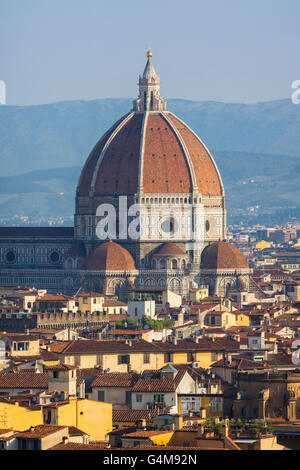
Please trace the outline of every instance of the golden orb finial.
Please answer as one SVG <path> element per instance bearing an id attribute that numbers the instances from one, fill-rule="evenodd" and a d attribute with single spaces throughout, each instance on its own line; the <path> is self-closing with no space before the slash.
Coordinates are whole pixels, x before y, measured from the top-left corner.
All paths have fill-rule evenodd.
<path id="1" fill-rule="evenodd" d="M 148 50 L 146 55 L 149 61 L 151 59 L 152 55 L 151 49 L 152 48 L 148 47 Z"/>

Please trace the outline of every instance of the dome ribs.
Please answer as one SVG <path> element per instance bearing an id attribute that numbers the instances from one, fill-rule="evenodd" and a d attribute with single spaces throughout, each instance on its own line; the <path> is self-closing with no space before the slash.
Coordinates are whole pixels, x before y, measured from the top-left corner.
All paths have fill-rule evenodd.
<path id="1" fill-rule="evenodd" d="M 160 113 L 149 113 L 145 135 L 143 163 L 143 189 L 145 193 L 190 193 L 192 185 L 188 166 L 186 162 L 185 156 L 180 144 L 173 130 Z M 176 158 L 173 157 L 176 153 Z"/>
<path id="2" fill-rule="evenodd" d="M 123 195 L 128 195 L 135 194 L 137 190 L 138 180 L 139 157 L 140 135 L 140 130 L 142 123 L 142 114 L 134 114 L 130 120 L 120 129 L 109 144 L 97 173 L 95 183 L 94 195 L 112 195 L 116 193 Z"/>
<path id="3" fill-rule="evenodd" d="M 196 177 L 198 189 L 199 193 L 206 195 L 219 196 L 223 195 L 223 186 L 216 166 L 211 156 L 205 146 L 187 126 L 171 113 L 168 113 L 168 117 L 174 124 L 184 141 L 190 155 Z"/>
<path id="4" fill-rule="evenodd" d="M 245 257 L 237 247 L 227 242 L 219 241 L 213 243 L 205 248 L 202 255 L 202 259 L 201 268 L 205 270 L 210 269 L 216 270 L 217 269 L 249 269 L 248 263 Z"/>
<path id="5" fill-rule="evenodd" d="M 111 240 L 103 243 L 90 253 L 84 261 L 83 265 L 83 269 L 87 270 L 98 271 L 131 271 L 136 269 L 133 257 L 125 248 L 116 243 Z"/>
<path id="6" fill-rule="evenodd" d="M 123 117 L 113 125 L 101 138 L 94 147 L 90 153 L 81 173 L 77 189 L 77 194 L 80 196 L 88 196 L 90 191 L 92 180 L 93 174 L 99 157 L 104 147 L 110 136 L 115 130 L 125 117 Z"/>

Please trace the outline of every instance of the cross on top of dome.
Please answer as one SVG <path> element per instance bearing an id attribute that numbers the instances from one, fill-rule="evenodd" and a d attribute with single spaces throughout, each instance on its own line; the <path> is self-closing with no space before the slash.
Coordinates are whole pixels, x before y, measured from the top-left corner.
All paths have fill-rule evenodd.
<path id="1" fill-rule="evenodd" d="M 143 73 L 139 78 L 139 95 L 138 99 L 133 102 L 133 110 L 137 112 L 156 111 L 162 111 L 166 110 L 166 101 L 161 98 L 160 93 L 160 80 L 159 76 L 155 73 L 154 67 L 152 63 L 152 53 L 149 47 L 146 55 L 148 59 Z"/>

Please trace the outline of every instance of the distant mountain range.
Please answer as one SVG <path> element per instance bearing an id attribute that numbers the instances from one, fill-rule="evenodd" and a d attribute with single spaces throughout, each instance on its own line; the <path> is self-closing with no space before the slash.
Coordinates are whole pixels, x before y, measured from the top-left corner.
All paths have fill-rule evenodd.
<path id="1" fill-rule="evenodd" d="M 212 152 L 220 170 L 225 187 L 229 221 L 253 219 L 257 211 L 263 219 L 294 217 L 300 212 L 300 191 L 299 181 L 300 159 L 300 105 L 293 105 L 290 100 L 284 100 L 254 104 L 230 104 L 215 102 L 195 102 L 183 100 L 168 100 L 168 108 L 176 114 L 195 130 Z M 90 151 L 102 134 L 120 117 L 131 109 L 132 99 L 104 99 L 91 101 L 74 101 L 35 106 L 0 106 L 0 216 L 23 212 L 27 215 L 64 216 L 73 215 L 75 189 L 81 168 Z"/>

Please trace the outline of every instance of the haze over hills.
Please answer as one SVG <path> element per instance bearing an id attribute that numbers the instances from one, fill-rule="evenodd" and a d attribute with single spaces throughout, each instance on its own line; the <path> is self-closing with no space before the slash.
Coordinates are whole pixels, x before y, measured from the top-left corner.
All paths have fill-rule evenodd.
<path id="1" fill-rule="evenodd" d="M 185 121 L 200 136 L 211 151 L 220 170 L 225 187 L 229 222 L 256 217 L 258 212 L 262 218 L 266 216 L 283 218 L 297 214 L 300 209 L 299 171 L 300 167 L 300 106 L 294 105 L 289 99 L 252 105 L 211 102 L 195 102 L 177 99 L 167 101 L 168 108 Z M 0 213 L 2 217 L 14 213 L 49 217 L 54 216 L 72 216 L 74 211 L 74 199 L 76 186 L 81 168 L 90 151 L 100 137 L 114 122 L 131 109 L 132 99 L 103 99 L 90 101 L 72 101 L 36 106 L 0 106 Z"/>

